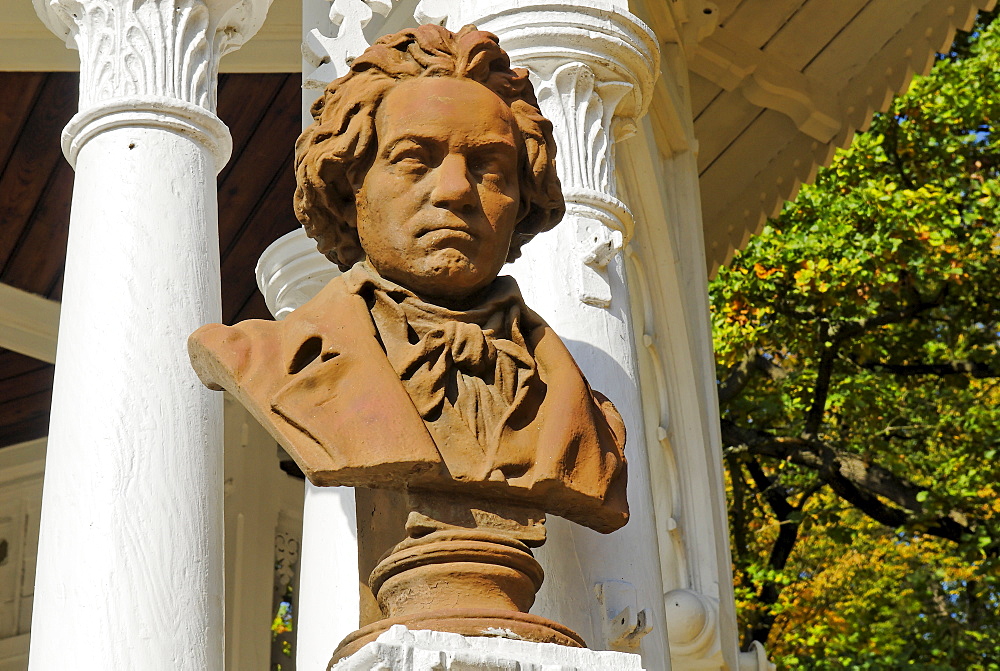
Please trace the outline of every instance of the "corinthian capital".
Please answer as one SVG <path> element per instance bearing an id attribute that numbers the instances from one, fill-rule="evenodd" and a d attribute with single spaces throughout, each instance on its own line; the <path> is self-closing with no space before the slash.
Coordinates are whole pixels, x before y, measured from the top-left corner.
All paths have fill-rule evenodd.
<path id="1" fill-rule="evenodd" d="M 261 27 L 271 0 L 33 0 L 36 12 L 51 30 L 80 52 L 80 109 L 85 110 L 116 98 L 160 98 L 179 100 L 214 112 L 216 101 L 216 81 L 220 56 L 238 48 Z"/>
<path id="2" fill-rule="evenodd" d="M 517 7 L 505 7 L 479 17 L 461 16 L 464 22 L 475 22 L 480 28 L 497 34 L 513 64 L 529 69 L 543 113 L 553 122 L 558 145 L 557 164 L 565 195 L 568 215 L 566 228 L 576 228 L 574 245 L 582 263 L 581 298 L 584 302 L 605 307 L 610 304 L 611 294 L 606 268 L 632 235 L 632 217 L 628 207 L 618 198 L 615 174 L 615 143 L 633 134 L 636 122 L 648 108 L 659 67 L 659 50 L 655 36 L 641 21 L 623 9 L 610 7 L 596 1 L 589 7 L 585 3 L 543 4 L 518 3 Z"/>

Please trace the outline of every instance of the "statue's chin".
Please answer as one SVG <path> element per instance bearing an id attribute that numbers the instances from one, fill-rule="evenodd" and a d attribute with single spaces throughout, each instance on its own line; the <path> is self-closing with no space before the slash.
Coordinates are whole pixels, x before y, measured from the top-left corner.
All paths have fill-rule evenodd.
<path id="1" fill-rule="evenodd" d="M 485 268 L 460 251 L 452 247 L 433 251 L 404 269 L 388 268 L 384 269 L 375 264 L 376 269 L 383 276 L 410 290 L 428 301 L 445 305 L 462 303 L 472 298 L 494 280 L 500 268 Z"/>

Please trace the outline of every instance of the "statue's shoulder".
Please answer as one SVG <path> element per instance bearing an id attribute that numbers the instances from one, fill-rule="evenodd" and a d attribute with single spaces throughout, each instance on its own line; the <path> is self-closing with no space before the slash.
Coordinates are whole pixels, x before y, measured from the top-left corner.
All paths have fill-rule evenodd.
<path id="1" fill-rule="evenodd" d="M 227 389 L 250 378 L 258 380 L 285 375 L 305 343 L 317 338 L 323 342 L 335 341 L 350 337 L 359 329 L 367 331 L 369 322 L 363 301 L 349 291 L 339 277 L 333 280 L 312 299 L 280 321 L 251 319 L 229 326 L 221 324 L 208 324 L 193 332 L 188 340 L 188 349 L 192 364 L 202 382 L 211 389 Z"/>
<path id="2" fill-rule="evenodd" d="M 248 320 L 232 326 L 220 324 L 206 324 L 190 335 L 188 339 L 188 351 L 193 366 L 202 382 L 211 389 L 220 390 L 228 387 L 227 383 L 244 376 L 255 358 L 266 358 L 266 351 L 275 349 L 280 340 L 280 327 L 278 323 L 264 320 Z"/>

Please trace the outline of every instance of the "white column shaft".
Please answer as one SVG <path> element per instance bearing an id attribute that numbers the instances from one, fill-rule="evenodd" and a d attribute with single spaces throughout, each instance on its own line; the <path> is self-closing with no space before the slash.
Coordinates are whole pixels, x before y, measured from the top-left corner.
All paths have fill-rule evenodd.
<path id="1" fill-rule="evenodd" d="M 616 193 L 615 143 L 631 132 L 648 105 L 658 64 L 657 43 L 651 32 L 626 10 L 595 2 L 567 2 L 563 4 L 501 3 L 474 20 L 481 28 L 496 33 L 514 65 L 529 69 L 543 114 L 553 122 L 558 148 L 557 160 L 568 212 L 555 231 L 539 236 L 524 248 L 524 257 L 511 267 L 529 305 L 543 316 L 565 342 L 593 387 L 608 396 L 622 414 L 628 429 L 625 454 L 629 462 L 628 494 L 631 517 L 625 528 L 606 536 L 550 517 L 548 541 L 538 554 L 547 576 L 533 611 L 576 629 L 593 648 L 641 652 L 644 669 L 659 671 L 670 669 L 660 563 L 629 297 L 621 250 L 632 234 L 632 214 Z M 462 21 L 473 20 L 463 12 Z"/>
<path id="2" fill-rule="evenodd" d="M 198 326 L 221 319 L 216 175 L 230 156 L 230 133 L 214 113 L 218 59 L 253 35 L 262 23 L 270 0 L 33 0 L 42 21 L 81 53 L 81 110 L 63 132 L 63 149 L 77 172 L 72 206 L 43 498 L 29 668 L 33 671 L 120 669 L 213 671 L 223 669 L 222 396 L 201 386 L 187 359 L 186 338 Z"/>
<path id="3" fill-rule="evenodd" d="M 297 669 L 325 669 L 338 643 L 359 626 L 359 581 L 357 527 L 354 489 L 346 487 L 320 488 L 307 482 L 304 505 L 302 547 L 300 558 L 300 587 L 296 663 Z"/>
<path id="4" fill-rule="evenodd" d="M 223 643 L 221 520 L 221 395 L 203 388 L 189 365 L 185 339 L 196 327 L 221 317 L 214 157 L 202 144 L 182 135 L 149 128 L 119 128 L 96 135 L 79 151 L 70 228 L 43 504 L 30 663 L 32 671 L 63 669 L 221 670 Z"/>
<path id="5" fill-rule="evenodd" d="M 299 602 L 296 665 L 298 669 L 325 669 L 338 642 L 359 627 L 360 619 L 357 512 L 354 489 L 349 487 L 319 488 L 307 482 L 305 486 L 302 545 L 300 557 L 300 598 Z M 301 230 L 282 239 L 266 251 L 258 267 L 258 283 L 272 312 L 278 320 L 306 301 L 339 272 L 330 262 L 317 253 L 315 242 L 306 238 Z M 372 14 L 363 3 L 330 3 L 325 0 L 303 0 L 303 44 L 309 46 L 320 35 L 329 33 L 332 26 L 329 13 L 345 9 L 368 19 Z M 347 63 L 333 59 L 314 63 L 330 73 L 325 76 L 304 74 L 302 123 L 304 128 L 312 122 L 310 108 L 330 80 L 346 73 Z M 273 269 L 265 276 L 260 272 L 267 264 L 265 259 L 274 261 Z M 352 55 L 358 56 L 365 46 L 355 41 Z M 349 18 L 342 21 L 345 26 L 353 25 Z M 309 277 L 311 281 L 297 281 L 303 276 Z"/>
<path id="6" fill-rule="evenodd" d="M 573 220 L 559 225 L 567 228 L 539 237 L 526 247 L 524 257 L 509 270 L 518 280 L 528 304 L 546 319 L 566 344 L 593 387 L 612 399 L 628 427 L 626 454 L 629 464 L 628 494 L 631 517 L 625 528 L 606 536 L 550 516 L 548 521 L 549 541 L 536 553 L 547 575 L 533 612 L 549 617 L 578 631 L 593 649 L 606 649 L 609 645 L 605 610 L 594 591 L 599 584 L 611 581 L 628 582 L 632 595 L 615 606 L 628 606 L 633 617 L 641 610 L 646 610 L 646 621 L 654 630 L 640 639 L 644 670 L 655 671 L 669 669 L 661 579 L 646 448 L 629 311 L 628 288 L 623 280 L 620 254 L 607 265 L 612 299 L 608 309 L 583 304 L 572 287 L 566 287 L 566 278 L 576 276 L 579 257 L 568 252 L 574 239 Z"/>

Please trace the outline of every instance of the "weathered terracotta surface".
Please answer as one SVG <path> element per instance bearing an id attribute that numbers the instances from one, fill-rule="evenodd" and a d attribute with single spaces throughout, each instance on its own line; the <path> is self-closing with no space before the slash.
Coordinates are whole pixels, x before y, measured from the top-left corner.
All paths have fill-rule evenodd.
<path id="1" fill-rule="evenodd" d="M 527 613 L 543 576 L 529 549 L 543 543 L 545 511 L 607 533 L 627 522 L 624 425 L 613 405 L 589 386 L 560 339 L 523 302 L 514 280 L 496 275 L 532 236 L 556 224 L 565 210 L 555 171 L 551 124 L 541 116 L 524 71 L 512 71 L 494 36 L 469 27 L 455 34 L 431 25 L 383 38 L 354 62 L 350 74 L 332 83 L 313 108 L 315 123 L 298 139 L 296 213 L 321 250 L 346 272 L 282 322 L 250 320 L 231 327 L 209 324 L 190 336 L 192 363 L 206 386 L 232 392 L 287 450 L 314 484 L 407 490 L 406 536 L 373 569 L 370 585 L 384 617 L 342 644 L 339 655 L 398 621 L 463 633 L 507 630 L 529 639 L 581 644 L 578 635 Z"/>

